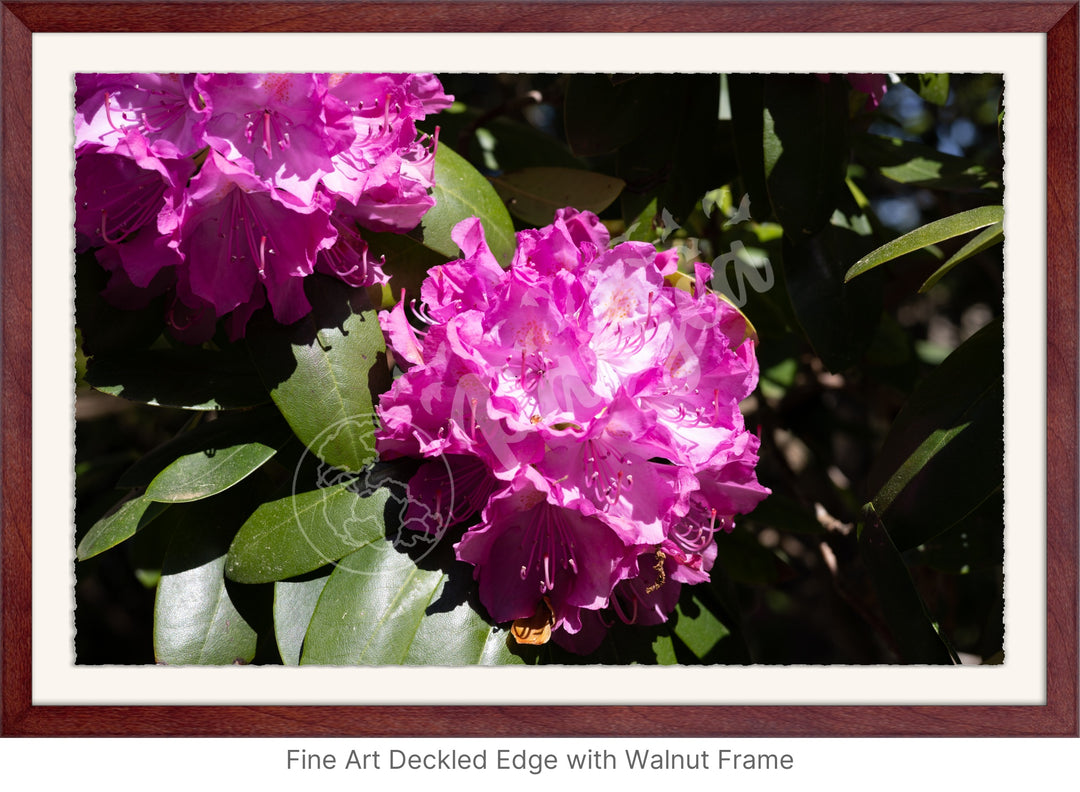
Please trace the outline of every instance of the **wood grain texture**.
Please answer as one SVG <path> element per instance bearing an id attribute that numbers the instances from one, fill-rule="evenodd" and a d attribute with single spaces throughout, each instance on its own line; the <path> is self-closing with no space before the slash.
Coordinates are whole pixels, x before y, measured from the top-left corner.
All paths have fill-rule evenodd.
<path id="1" fill-rule="evenodd" d="M 7 733 L 6 725 L 23 719 L 30 703 L 31 453 L 31 211 L 31 34 L 5 7 L 0 14 L 0 32 L 3 44 L 0 95 L 0 220 L 2 224 L 0 255 L 0 357 L 0 430 L 0 460 L 4 466 L 0 486 L 0 659 L 0 733 Z"/>
<path id="2" fill-rule="evenodd" d="M 518 2 L 310 2 L 115 3 L 13 2 L 5 5 L 32 30 L 64 32 L 147 32 L 165 30 L 180 32 L 341 32 L 345 31 L 450 32 L 683 32 L 746 32 L 777 31 L 800 32 L 1045 32 L 1068 11 L 1070 3 L 995 2 L 740 2 Z"/>
<path id="3" fill-rule="evenodd" d="M 204 3 L 30 3 L 2 2 L 2 238 L 0 276 L 2 303 L 2 503 L 0 507 L 0 682 L 0 732 L 7 735 L 404 736 L 600 736 L 1078 736 L 1077 721 L 1077 474 L 1077 3 L 1028 2 L 874 3 Z M 32 32 L 260 31 L 511 31 L 1046 32 L 1048 69 L 1047 513 L 1048 701 L 1046 706 L 945 706 L 517 707 L 513 706 L 443 707 L 32 706 L 31 699 L 31 505 L 30 501 L 31 407 L 30 54 Z"/>

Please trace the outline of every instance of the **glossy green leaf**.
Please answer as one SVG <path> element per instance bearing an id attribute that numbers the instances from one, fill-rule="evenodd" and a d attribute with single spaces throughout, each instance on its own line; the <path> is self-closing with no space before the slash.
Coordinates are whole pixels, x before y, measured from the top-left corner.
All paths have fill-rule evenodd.
<path id="1" fill-rule="evenodd" d="M 146 487 L 164 470 L 184 456 L 209 451 L 212 455 L 219 449 L 251 443 L 260 443 L 277 448 L 292 434 L 275 406 L 269 404 L 250 410 L 238 410 L 219 413 L 196 412 L 176 436 L 141 457 L 121 475 L 116 486 L 130 488 Z"/>
<path id="2" fill-rule="evenodd" d="M 945 105 L 948 100 L 949 92 L 949 75 L 945 73 L 920 73 L 904 75 L 903 82 L 918 93 L 924 100 L 937 105 Z"/>
<path id="3" fill-rule="evenodd" d="M 258 636 L 252 626 L 240 613 L 223 575 L 228 541 L 235 529 L 236 513 L 231 509 L 216 508 L 213 500 L 182 506 L 186 519 L 173 533 L 163 564 L 155 601 L 154 622 L 154 651 L 157 662 L 172 665 L 224 665 L 250 662 L 256 654 Z"/>
<path id="4" fill-rule="evenodd" d="M 391 497 L 391 491 L 383 486 L 365 498 L 353 491 L 354 483 L 347 481 L 334 486 L 301 493 L 260 505 L 241 527 L 230 547 L 226 572 L 230 579 L 244 583 L 258 583 L 278 581 L 307 573 L 340 559 L 357 548 L 370 543 L 384 544 L 386 510 Z"/>
<path id="5" fill-rule="evenodd" d="M 905 234 L 874 250 L 859 259 L 846 273 L 845 282 L 898 257 L 964 234 L 1002 222 L 1004 217 L 1004 206 L 983 206 L 932 222 Z"/>
<path id="6" fill-rule="evenodd" d="M 156 502 L 144 495 L 127 501 L 121 505 L 119 509 L 96 522 L 85 535 L 79 543 L 76 553 L 77 560 L 85 560 L 113 547 L 130 538 L 163 513 L 167 506 Z"/>
<path id="7" fill-rule="evenodd" d="M 849 157 L 847 135 L 847 90 L 840 80 L 822 81 L 814 75 L 765 75 L 764 84 L 762 140 L 766 185 L 773 212 L 788 237 L 795 238 L 812 235 L 827 225 L 845 190 L 844 182 Z"/>
<path id="8" fill-rule="evenodd" d="M 918 386 L 897 416 L 872 467 L 867 481 L 876 512 L 888 521 L 893 541 L 900 550 L 910 549 L 947 530 L 977 510 L 1001 488 L 1004 479 L 1003 410 L 1004 399 L 1002 322 L 996 321 L 982 329 L 954 351 Z"/>
<path id="9" fill-rule="evenodd" d="M 302 578 L 276 582 L 274 586 L 274 604 L 273 609 L 274 631 L 280 657 L 285 665 L 292 666 L 299 665 L 304 638 L 319 598 L 329 578 L 330 572 L 325 572 Z"/>
<path id="10" fill-rule="evenodd" d="M 247 359 L 234 353 L 192 348 L 142 350 L 113 355 L 96 355 L 87 362 L 86 381 L 97 390 L 137 402 L 194 410 L 217 410 L 249 407 L 265 403 L 269 398 L 257 374 Z"/>
<path id="11" fill-rule="evenodd" d="M 274 456 L 276 448 L 259 443 L 250 443 L 197 452 L 179 458 L 157 476 L 147 488 L 146 496 L 157 502 L 177 503 L 198 500 L 222 492 L 245 478 Z"/>
<path id="12" fill-rule="evenodd" d="M 234 416 L 228 414 L 184 434 L 157 451 L 159 459 L 165 459 L 174 452 L 181 451 L 147 484 L 146 497 L 159 502 L 187 502 L 209 497 L 228 489 L 246 478 L 276 454 L 292 435 L 276 413 L 257 409 Z"/>
<path id="13" fill-rule="evenodd" d="M 390 379 L 384 338 L 376 316 L 364 293 L 333 279 L 310 276 L 304 286 L 313 311 L 289 327 L 265 322 L 247 336 L 254 361 L 274 401 L 299 440 L 320 459 L 330 465 L 354 472 L 362 469 L 375 458 L 373 395 L 386 390 Z"/>
<path id="14" fill-rule="evenodd" d="M 479 218 L 484 229 L 486 242 L 495 258 L 504 266 L 509 265 L 516 247 L 513 223 L 504 203 L 491 184 L 476 168 L 445 144 L 439 144 L 435 159 L 435 185 L 432 194 L 436 202 L 434 207 L 425 214 L 419 229 L 413 233 L 424 245 L 450 259 L 460 258 L 460 250 L 451 237 L 452 230 L 462 220 L 472 217 Z"/>
<path id="15" fill-rule="evenodd" d="M 540 226 L 550 224 L 553 220 L 555 211 L 567 207 L 573 207 L 580 211 L 601 212 L 613 203 L 623 188 L 624 182 L 620 179 L 595 172 L 559 167 L 534 167 L 491 178 L 492 184 L 513 215 L 533 225 Z"/>
<path id="16" fill-rule="evenodd" d="M 919 290 L 920 293 L 924 293 L 930 289 L 958 264 L 1000 242 L 1004 240 L 1003 223 L 998 222 L 992 225 L 982 231 L 966 244 L 951 257 L 923 283 Z"/>
<path id="17" fill-rule="evenodd" d="M 885 621 L 894 640 L 894 646 L 904 664 L 952 664 L 958 662 L 945 640 L 937 630 L 913 581 L 904 560 L 872 506 L 866 505 L 859 528 L 858 540 L 860 553 L 878 597 Z"/>
<path id="18" fill-rule="evenodd" d="M 444 665 L 448 666 L 517 664 L 523 661 L 509 649 L 507 630 L 493 627 L 477 612 L 474 598 L 476 588 L 468 566 L 454 562 L 449 572 L 415 564 L 410 557 L 385 544 L 368 544 L 340 561 L 330 577 L 316 607 L 304 644 L 302 664 L 341 665 Z"/>

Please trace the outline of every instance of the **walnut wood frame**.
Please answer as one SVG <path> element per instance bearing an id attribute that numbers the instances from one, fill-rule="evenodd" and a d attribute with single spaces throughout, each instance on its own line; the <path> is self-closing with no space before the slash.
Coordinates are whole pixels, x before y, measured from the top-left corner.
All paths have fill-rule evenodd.
<path id="1" fill-rule="evenodd" d="M 114 2 L 2 2 L 2 160 L 2 235 L 0 267 L 2 370 L 2 482 L 0 514 L 0 732 L 7 735 L 396 736 L 594 735 L 629 736 L 1077 736 L 1077 493 L 1077 209 L 1077 58 L 1078 2 L 965 2 L 944 3 L 882 2 L 621 2 L 455 3 L 229 2 L 188 3 Z M 1046 34 L 1047 70 L 1047 591 L 1047 703 L 1042 706 L 402 706 L 344 707 L 322 706 L 33 706 L 31 699 L 31 240 L 31 45 L 34 32 L 150 32 L 163 30 L 179 32 L 381 32 L 638 32 L 1034 32 Z"/>

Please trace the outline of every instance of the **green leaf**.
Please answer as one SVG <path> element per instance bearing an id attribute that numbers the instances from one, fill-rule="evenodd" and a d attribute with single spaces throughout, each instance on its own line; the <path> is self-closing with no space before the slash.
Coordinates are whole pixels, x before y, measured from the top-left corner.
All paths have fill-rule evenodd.
<path id="1" fill-rule="evenodd" d="M 985 229 L 968 242 L 950 258 L 923 283 L 918 291 L 923 294 L 931 288 L 959 263 L 1004 240 L 1003 223 L 999 222 L 992 225 Z"/>
<path id="2" fill-rule="evenodd" d="M 930 223 L 905 234 L 865 255 L 854 264 L 845 275 L 846 282 L 886 262 L 923 248 L 1003 221 L 1004 217 L 1004 207 L 995 205 L 981 207 L 956 214 Z"/>
<path id="3" fill-rule="evenodd" d="M 916 389 L 897 416 L 867 478 L 870 492 L 876 493 L 871 501 L 878 514 L 888 518 L 892 539 L 901 551 L 917 546 L 968 517 L 1001 488 L 1004 478 L 1003 412 L 1004 394 L 1003 369 L 1003 332 L 1000 320 L 983 328 L 954 351 Z"/>
<path id="4" fill-rule="evenodd" d="M 306 294 L 313 307 L 308 315 L 290 326 L 280 326 L 263 318 L 248 335 L 248 344 L 257 367 L 274 402 L 300 441 L 315 455 L 327 464 L 354 472 L 362 469 L 376 457 L 374 437 L 375 420 L 374 395 L 388 389 L 390 379 L 382 330 L 365 294 L 333 279 L 311 276 L 305 279 Z"/>
<path id="5" fill-rule="evenodd" d="M 76 551 L 76 558 L 81 561 L 97 555 L 123 542 L 145 527 L 164 512 L 167 507 L 145 496 L 140 496 L 127 501 L 121 505 L 119 509 L 96 522 L 81 540 Z"/>
<path id="6" fill-rule="evenodd" d="M 621 179 L 594 172 L 560 167 L 534 167 L 491 178 L 491 182 L 500 196 L 506 203 L 512 214 L 532 225 L 541 226 L 551 223 L 556 210 L 566 207 L 572 207 L 580 211 L 601 212 L 613 203 L 625 184 Z"/>
<path id="7" fill-rule="evenodd" d="M 280 657 L 285 665 L 292 666 L 299 665 L 304 638 L 319 598 L 330 576 L 330 572 L 322 572 L 300 579 L 281 581 L 274 584 L 274 601 L 273 612 L 275 636 Z"/>
<path id="8" fill-rule="evenodd" d="M 158 662 L 171 665 L 219 665 L 251 662 L 255 655 L 258 637 L 252 626 L 240 613 L 223 575 L 228 544 L 238 520 L 234 509 L 220 507 L 216 501 L 209 500 L 181 507 L 184 511 L 183 523 L 174 530 L 163 564 L 155 602 L 153 635 L 155 656 Z"/>
<path id="9" fill-rule="evenodd" d="M 365 498 L 352 490 L 358 485 L 351 480 L 333 486 L 301 493 L 260 505 L 241 527 L 229 550 L 226 573 L 230 579 L 244 583 L 257 583 L 279 581 L 313 571 L 369 543 L 385 544 L 385 510 L 396 505 L 388 488 L 382 487 Z"/>
<path id="10" fill-rule="evenodd" d="M 913 664 L 952 664 L 958 662 L 945 640 L 938 632 L 914 583 L 903 559 L 872 506 L 868 504 L 864 510 L 858 533 L 859 550 L 877 594 L 885 620 L 893 637 L 902 662 Z"/>
<path id="11" fill-rule="evenodd" d="M 251 410 L 238 410 L 219 413 L 196 412 L 177 435 L 140 458 L 121 474 L 117 486 L 124 488 L 146 487 L 165 469 L 184 456 L 209 451 L 213 453 L 220 449 L 256 442 L 277 448 L 292 434 L 275 406 L 268 404 Z"/>
<path id="12" fill-rule="evenodd" d="M 812 75 L 765 75 L 763 85 L 764 93 L 762 139 L 766 185 L 773 212 L 788 237 L 810 236 L 827 225 L 843 194 L 848 161 L 847 118 L 847 89 L 840 80 L 823 81 Z"/>
<path id="13" fill-rule="evenodd" d="M 147 489 L 146 496 L 155 501 L 171 503 L 194 501 L 220 493 L 241 481 L 275 455 L 277 449 L 260 443 L 249 443 L 214 449 L 209 449 L 180 457 L 154 479 Z"/>
<path id="14" fill-rule="evenodd" d="M 292 435 L 280 419 L 269 423 L 267 413 L 262 410 L 242 413 L 234 419 L 228 414 L 181 436 L 161 449 L 156 449 L 159 459 L 180 451 L 148 484 L 145 496 L 155 501 L 177 503 L 197 500 L 217 494 L 239 483 L 273 457 Z"/>
<path id="15" fill-rule="evenodd" d="M 113 355 L 96 355 L 87 362 L 86 381 L 97 390 L 138 402 L 194 410 L 223 410 L 255 406 L 268 402 L 267 393 L 249 361 L 232 351 L 226 352 L 192 348 L 142 350 Z"/>
<path id="16" fill-rule="evenodd" d="M 478 612 L 474 599 L 476 589 L 469 566 L 457 563 L 448 566 L 449 572 L 416 564 L 409 556 L 384 546 L 372 544 L 363 547 L 339 562 L 321 595 L 305 639 L 301 664 L 346 665 L 492 665 L 524 662 L 509 649 L 507 631 L 493 627 Z"/>
<path id="17" fill-rule="evenodd" d="M 679 605 L 676 609 L 674 633 L 694 654 L 699 659 L 703 659 L 715 648 L 718 643 L 730 635 L 730 631 L 697 597 L 693 597 L 690 606 Z"/>
<path id="18" fill-rule="evenodd" d="M 902 79 L 905 84 L 920 95 L 926 101 L 940 106 L 947 104 L 949 93 L 949 75 L 945 73 L 921 73 L 904 75 Z"/>
<path id="19" fill-rule="evenodd" d="M 450 235 L 453 229 L 460 221 L 470 217 L 478 217 L 484 229 L 486 242 L 495 258 L 504 266 L 508 266 L 516 248 L 514 226 L 506 207 L 490 182 L 467 161 L 445 144 L 439 143 L 435 159 L 435 185 L 432 194 L 436 202 L 434 207 L 425 214 L 418 232 L 413 232 L 422 244 L 450 259 L 460 258 L 460 250 Z"/>
<path id="20" fill-rule="evenodd" d="M 998 182 L 991 178 L 981 165 L 973 164 L 969 159 L 944 153 L 923 144 L 892 137 L 864 134 L 854 140 L 854 151 L 858 161 L 878 170 L 887 178 L 902 184 L 945 190 L 968 191 L 999 188 Z"/>

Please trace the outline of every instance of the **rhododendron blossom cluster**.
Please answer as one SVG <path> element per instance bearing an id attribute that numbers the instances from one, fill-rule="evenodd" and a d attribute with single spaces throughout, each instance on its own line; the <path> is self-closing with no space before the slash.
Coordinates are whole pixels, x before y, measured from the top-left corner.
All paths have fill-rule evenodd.
<path id="1" fill-rule="evenodd" d="M 81 74 L 76 76 L 76 250 L 94 250 L 98 261 L 112 273 L 105 296 L 120 307 L 140 308 L 158 294 L 169 293 L 168 321 L 174 336 L 192 343 L 208 339 L 222 316 L 231 337 L 242 337 L 251 314 L 268 303 L 278 322 L 291 324 L 311 311 L 303 287 L 304 278 L 318 270 L 356 287 L 386 282 L 378 261 L 372 259 L 360 229 L 403 232 L 415 227 L 432 204 L 434 141 L 418 133 L 414 122 L 451 104 L 433 74 Z"/>
<path id="2" fill-rule="evenodd" d="M 380 399 L 378 445 L 382 457 L 427 457 L 409 483 L 408 527 L 440 536 L 454 526 L 466 526 L 454 547 L 458 559 L 473 565 L 481 601 L 496 622 L 511 622 L 518 641 L 540 643 L 551 637 L 576 652 L 592 651 L 615 620 L 644 625 L 665 622 L 678 600 L 681 585 L 706 581 L 718 552 L 717 536 L 732 529 L 734 515 L 748 512 L 769 493 L 755 476 L 759 439 L 745 427 L 738 405 L 755 387 L 758 373 L 754 343 L 742 314 L 704 286 L 708 268 L 699 267 L 693 294 L 668 284 L 677 264 L 677 251 L 658 252 L 650 243 L 624 242 L 609 249 L 609 233 L 594 214 L 564 208 L 547 228 L 521 231 L 511 268 L 502 270 L 489 250 L 479 219 L 462 220 L 452 232 L 464 258 L 433 268 L 423 284 L 412 324 L 403 301 L 379 317 L 402 374 Z"/>

